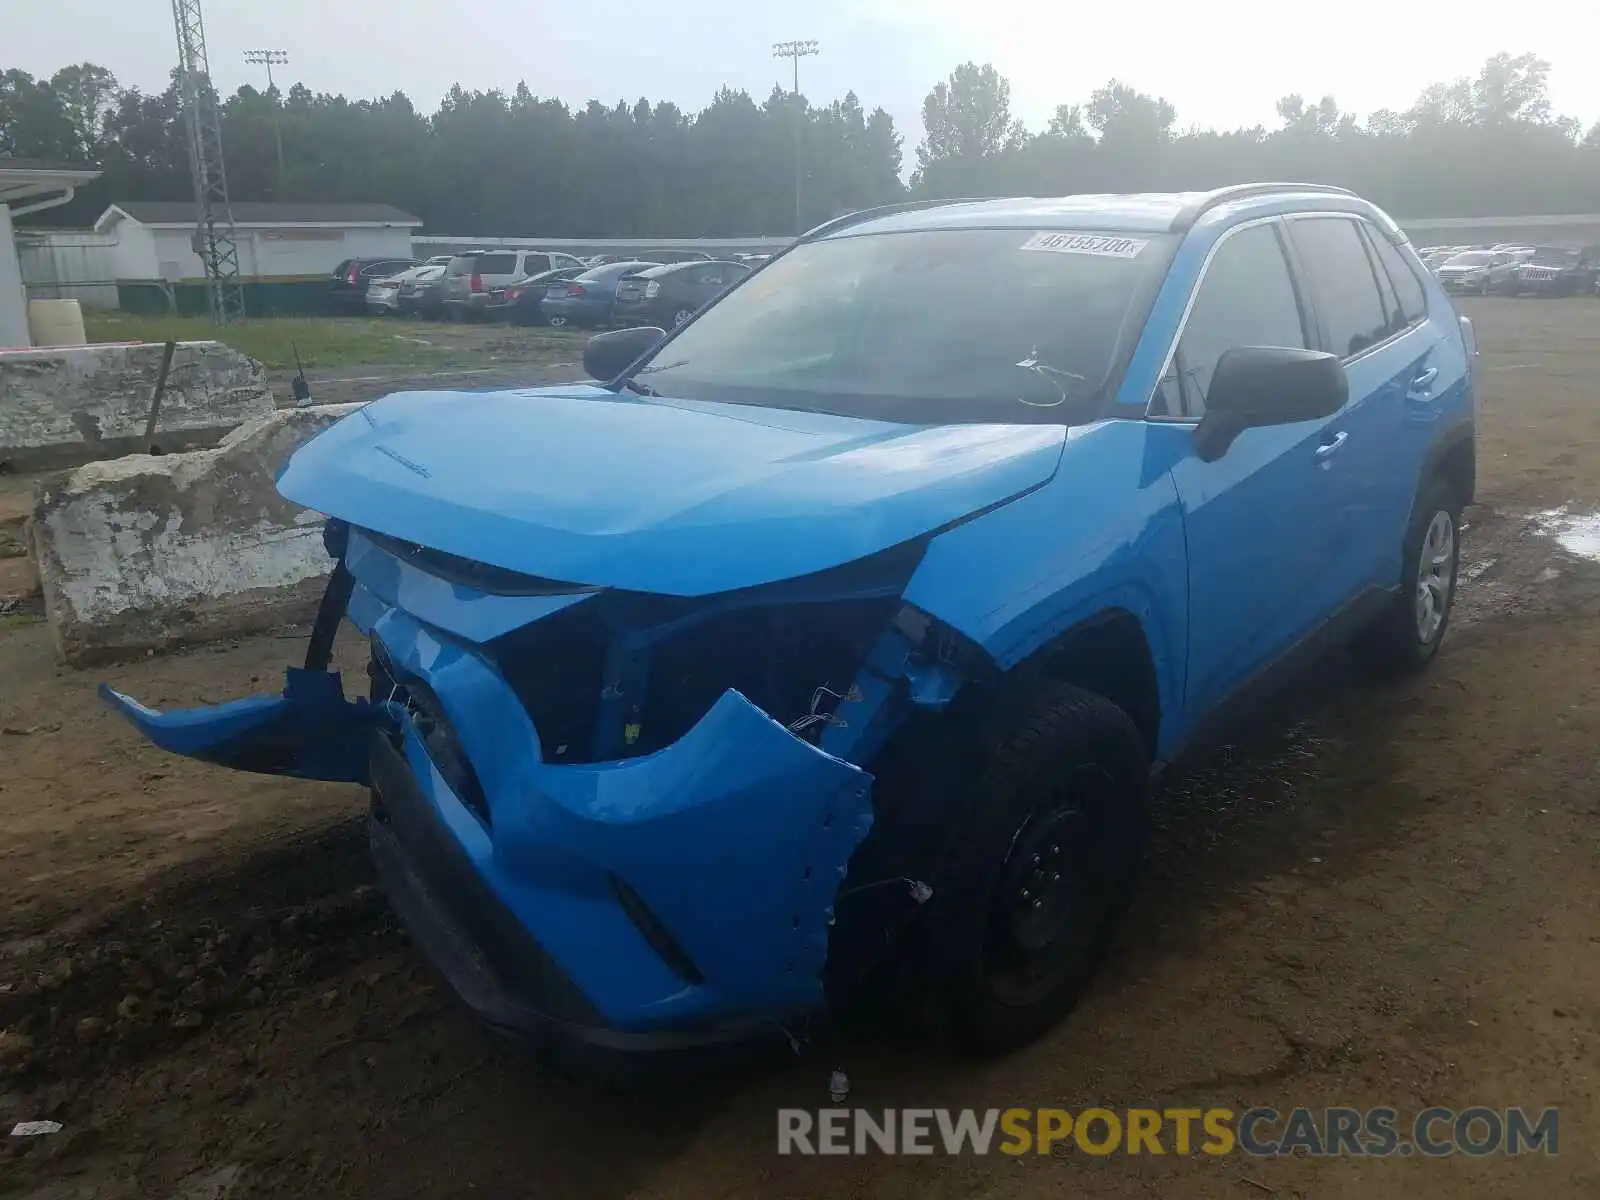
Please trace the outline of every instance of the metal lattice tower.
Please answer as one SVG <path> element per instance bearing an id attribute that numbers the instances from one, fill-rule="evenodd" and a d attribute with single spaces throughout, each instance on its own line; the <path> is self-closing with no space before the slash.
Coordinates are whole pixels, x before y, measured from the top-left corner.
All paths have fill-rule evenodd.
<path id="1" fill-rule="evenodd" d="M 214 324 L 223 325 L 245 317 L 235 232 L 224 167 L 219 110 L 211 84 L 200 0 L 172 0 L 180 58 L 180 87 L 186 125 L 197 219 L 195 248 L 202 261 L 206 275 L 210 315 Z"/>

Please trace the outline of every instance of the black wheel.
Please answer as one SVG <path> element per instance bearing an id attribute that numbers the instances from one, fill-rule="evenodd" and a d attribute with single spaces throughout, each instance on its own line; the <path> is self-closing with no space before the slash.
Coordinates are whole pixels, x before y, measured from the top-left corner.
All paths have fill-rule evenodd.
<path id="1" fill-rule="evenodd" d="M 689 321 L 694 316 L 694 310 L 687 307 L 682 307 L 675 311 L 672 318 L 674 327 L 681 326 Z"/>
<path id="2" fill-rule="evenodd" d="M 1068 684 L 1046 683 L 995 742 L 979 777 L 969 819 L 957 834 L 950 860 L 936 880 L 920 942 L 927 957 L 936 1019 L 959 1046 L 982 1054 L 1025 1046 L 1057 1024 L 1075 1005 L 1109 944 L 1134 888 L 1144 839 L 1149 766 L 1143 741 L 1129 716 L 1104 698 Z"/>
<path id="3" fill-rule="evenodd" d="M 1461 501 L 1447 481 L 1436 478 L 1423 487 L 1401 550 L 1403 570 L 1400 590 L 1386 613 L 1359 636 L 1351 648 L 1358 662 L 1371 673 L 1384 677 L 1397 677 L 1419 670 L 1432 660 L 1444 640 L 1453 606 L 1458 578 Z"/>

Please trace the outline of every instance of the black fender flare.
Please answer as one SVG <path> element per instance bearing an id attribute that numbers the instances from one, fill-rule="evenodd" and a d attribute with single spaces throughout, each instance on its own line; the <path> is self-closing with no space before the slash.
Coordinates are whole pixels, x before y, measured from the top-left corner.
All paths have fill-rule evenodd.
<path id="1" fill-rule="evenodd" d="M 1475 447 L 1475 420 L 1470 417 L 1464 417 L 1441 429 L 1434 437 L 1427 449 L 1418 478 L 1413 504 L 1430 482 L 1440 474 L 1447 459 L 1464 444 L 1472 448 L 1472 472 L 1465 494 L 1462 498 L 1464 505 L 1473 503 L 1475 496 L 1476 466 Z"/>

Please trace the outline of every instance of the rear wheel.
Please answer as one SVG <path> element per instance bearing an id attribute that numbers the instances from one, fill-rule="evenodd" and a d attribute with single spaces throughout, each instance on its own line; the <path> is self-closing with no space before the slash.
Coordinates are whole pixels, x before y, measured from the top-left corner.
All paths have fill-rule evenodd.
<path id="1" fill-rule="evenodd" d="M 1458 576 L 1461 503 L 1454 488 L 1444 479 L 1436 478 L 1421 491 L 1402 549 L 1404 573 L 1400 590 L 1385 614 L 1358 638 L 1351 648 L 1357 660 L 1373 674 L 1392 677 L 1414 672 L 1429 664 L 1443 642 L 1453 607 Z"/>
<path id="2" fill-rule="evenodd" d="M 679 308 L 673 315 L 673 322 L 674 326 L 681 326 L 689 321 L 694 316 L 694 310 L 687 308 Z"/>
<path id="3" fill-rule="evenodd" d="M 1048 683 L 1036 694 L 1015 726 L 995 744 L 978 784 L 971 818 L 956 838 L 951 860 L 935 884 L 924 931 L 937 1019 L 959 1045 L 976 1052 L 999 1052 L 1028 1044 L 1058 1023 L 1076 1004 L 1110 942 L 1136 882 L 1145 828 L 1148 763 L 1143 741 L 1129 716 L 1102 697 L 1066 684 Z"/>

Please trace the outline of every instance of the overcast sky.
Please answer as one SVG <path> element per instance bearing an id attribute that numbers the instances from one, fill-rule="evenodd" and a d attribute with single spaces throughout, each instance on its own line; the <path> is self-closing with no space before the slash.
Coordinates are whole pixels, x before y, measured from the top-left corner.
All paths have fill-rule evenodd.
<path id="1" fill-rule="evenodd" d="M 671 99 L 690 111 L 704 105 L 724 82 L 763 97 L 790 69 L 771 58 L 771 42 L 817 38 L 822 54 L 801 61 L 801 89 L 817 103 L 854 89 L 865 107 L 883 106 L 904 134 L 908 167 L 920 136 L 920 104 L 930 87 L 961 61 L 993 62 L 1012 82 L 1014 113 L 1037 131 L 1058 103 L 1079 101 L 1112 76 L 1173 101 L 1180 125 L 1237 126 L 1273 123 L 1275 98 L 1295 90 L 1312 99 L 1331 92 L 1345 110 L 1403 109 L 1428 82 L 1472 73 L 1490 53 L 1532 51 L 1552 63 L 1550 90 L 1556 110 L 1591 125 L 1600 117 L 1600 79 L 1593 47 L 1600 17 L 1581 15 L 1595 0 L 1521 0 L 1513 6 L 1470 0 L 1343 0 L 1312 5 L 1254 0 L 1128 0 L 1087 8 L 1040 0 L 818 0 L 781 6 L 736 0 L 208 0 L 207 32 L 213 75 L 224 93 L 245 82 L 264 84 L 263 70 L 241 61 L 247 48 L 283 48 L 292 60 L 276 77 L 356 98 L 403 90 L 427 113 L 454 81 L 473 89 L 512 88 L 523 79 L 535 93 L 567 100 Z M 109 67 L 125 85 L 160 89 L 177 54 L 168 0 L 0 0 L 0 65 L 47 76 L 62 64 L 87 60 Z"/>

